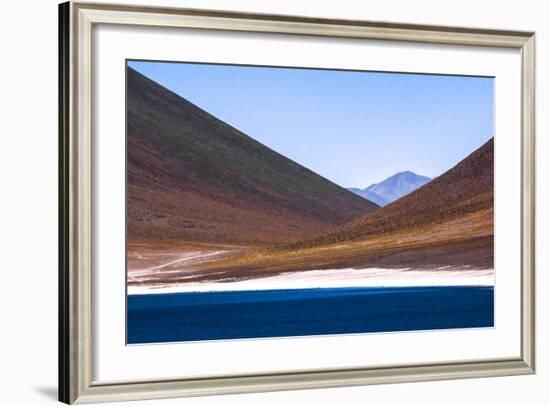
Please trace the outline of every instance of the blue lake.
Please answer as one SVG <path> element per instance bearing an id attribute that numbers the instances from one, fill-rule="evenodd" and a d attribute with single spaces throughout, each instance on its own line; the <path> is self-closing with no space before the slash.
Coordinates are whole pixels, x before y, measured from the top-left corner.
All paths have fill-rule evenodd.
<path id="1" fill-rule="evenodd" d="M 129 295 L 127 305 L 127 339 L 129 344 L 248 338 L 401 331 L 483 327 L 492 327 L 494 323 L 494 289 L 490 287 L 453 286 L 447 287 L 355 288 L 338 288 L 182 293 L 142 295 Z"/>

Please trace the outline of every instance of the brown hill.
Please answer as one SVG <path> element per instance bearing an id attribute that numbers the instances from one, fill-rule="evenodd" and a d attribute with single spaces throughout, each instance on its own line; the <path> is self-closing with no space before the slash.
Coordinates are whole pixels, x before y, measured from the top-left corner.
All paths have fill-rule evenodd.
<path id="1" fill-rule="evenodd" d="M 304 270 L 381 267 L 386 268 L 437 269 L 447 266 L 454 270 L 471 268 L 492 269 L 493 262 L 493 138 L 454 167 L 428 184 L 395 202 L 337 228 L 321 237 L 222 259 L 205 265 L 195 276 L 197 280 L 248 278 L 264 275 Z M 179 276 L 175 273 L 169 280 L 178 281 Z"/>
<path id="2" fill-rule="evenodd" d="M 127 195 L 128 237 L 130 242 L 150 242 L 171 240 L 225 244 L 258 244 L 285 243 L 313 237 L 376 209 L 377 205 L 359 197 L 272 150 L 128 67 L 127 72 Z"/>
<path id="3" fill-rule="evenodd" d="M 434 224 L 442 224 L 484 211 L 493 211 L 494 170 L 494 139 L 492 138 L 451 169 L 419 189 L 389 205 L 355 220 L 320 238 L 296 244 L 295 247 L 317 246 L 324 244 L 363 239 L 378 235 L 392 233 L 397 231 L 422 227 Z M 486 231 L 488 235 L 493 235 L 492 214 L 487 217 Z"/>

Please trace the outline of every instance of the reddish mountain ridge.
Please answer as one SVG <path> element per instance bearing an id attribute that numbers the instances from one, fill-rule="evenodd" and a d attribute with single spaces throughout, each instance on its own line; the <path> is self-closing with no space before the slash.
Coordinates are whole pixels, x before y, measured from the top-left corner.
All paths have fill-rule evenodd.
<path id="1" fill-rule="evenodd" d="M 206 264 L 193 276 L 198 280 L 235 280 L 291 272 L 312 270 L 362 268 L 385 268 L 437 270 L 490 270 L 494 268 L 493 259 L 493 138 L 454 167 L 428 184 L 391 204 L 334 229 L 320 237 L 246 253 Z M 180 275 L 171 274 L 164 282 L 177 281 Z"/>
<path id="2" fill-rule="evenodd" d="M 130 242 L 181 241 L 225 244 L 262 245 L 307 239 L 324 233 L 378 208 L 376 204 L 359 197 L 272 150 L 132 69 L 128 67 L 127 72 L 127 199 L 128 237 Z"/>
<path id="3" fill-rule="evenodd" d="M 374 212 L 358 218 L 326 235 L 314 240 L 296 244 L 302 246 L 314 246 L 333 242 L 350 241 L 368 238 L 373 236 L 395 232 L 406 229 L 412 229 L 434 224 L 441 224 L 482 211 L 488 211 L 492 213 L 493 207 L 494 175 L 494 139 L 492 138 L 452 168 L 426 185 L 393 203 Z M 493 235 L 493 219 L 491 214 L 487 218 L 486 235 Z"/>

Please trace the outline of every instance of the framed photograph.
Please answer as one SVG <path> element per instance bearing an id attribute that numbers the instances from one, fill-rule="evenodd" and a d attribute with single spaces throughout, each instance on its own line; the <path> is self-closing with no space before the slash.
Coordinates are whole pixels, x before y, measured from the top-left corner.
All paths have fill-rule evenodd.
<path id="1" fill-rule="evenodd" d="M 68 403 L 142 399 L 527 374 L 535 372 L 534 313 L 534 162 L 534 33 L 199 10 L 69 2 L 59 7 L 59 149 L 60 153 L 59 400 Z"/>

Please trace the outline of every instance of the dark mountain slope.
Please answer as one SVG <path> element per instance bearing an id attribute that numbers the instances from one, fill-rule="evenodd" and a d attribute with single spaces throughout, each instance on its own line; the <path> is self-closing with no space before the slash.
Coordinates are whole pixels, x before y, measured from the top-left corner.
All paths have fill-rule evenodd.
<path id="1" fill-rule="evenodd" d="M 250 278 L 262 275 L 307 270 L 380 267 L 384 268 L 431 269 L 436 270 L 442 267 L 456 269 L 492 269 L 494 247 L 493 234 L 493 138 L 485 144 L 454 167 L 428 184 L 391 204 L 334 229 L 323 236 L 222 260 L 208 265 L 201 277 L 208 278 L 214 273 L 216 278 Z"/>
<path id="2" fill-rule="evenodd" d="M 310 243 L 316 245 L 322 242 L 355 240 L 374 235 L 392 232 L 402 229 L 425 226 L 434 223 L 441 223 L 483 210 L 492 210 L 493 206 L 494 172 L 494 139 L 492 138 L 451 169 L 431 182 L 389 205 L 355 220 L 333 232 Z M 491 227 L 487 231 L 493 234 L 491 217 Z"/>
<path id="3" fill-rule="evenodd" d="M 313 237 L 376 209 L 377 205 L 361 198 L 270 149 L 128 67 L 127 77 L 128 191 L 128 237 L 130 241 L 174 240 L 234 244 L 266 244 L 299 240 Z"/>

